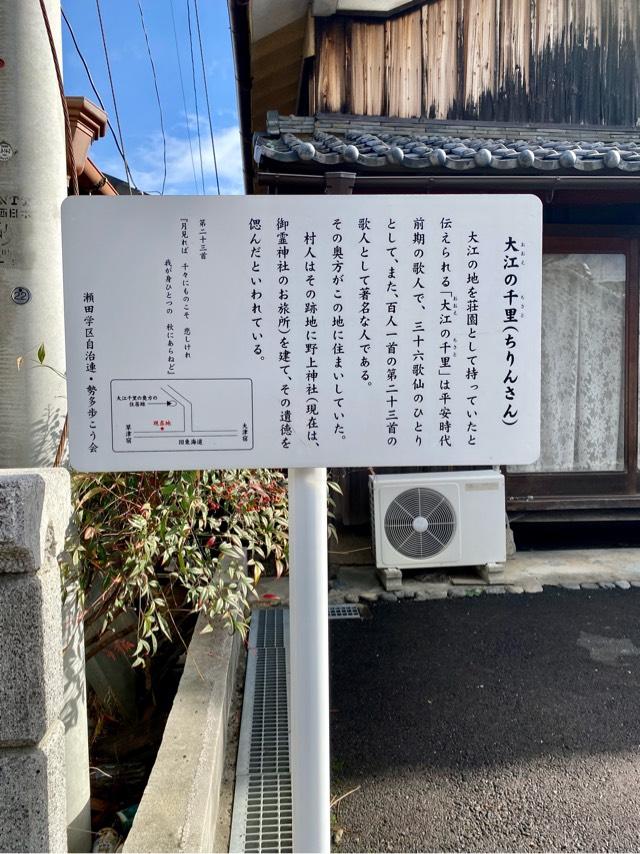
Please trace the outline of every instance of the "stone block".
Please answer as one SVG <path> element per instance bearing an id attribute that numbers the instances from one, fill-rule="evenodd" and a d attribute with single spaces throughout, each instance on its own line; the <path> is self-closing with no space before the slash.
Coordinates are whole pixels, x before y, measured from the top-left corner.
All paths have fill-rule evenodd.
<path id="1" fill-rule="evenodd" d="M 66 834 L 65 770 L 64 726 L 57 720 L 42 741 L 35 747 L 0 750 L 0 852 L 65 852 L 67 843 Z"/>
<path id="2" fill-rule="evenodd" d="M 68 472 L 63 468 L 48 469 L 0 470 L 0 573 L 33 573 L 42 567 L 55 565 L 57 556 L 62 551 L 70 516 L 70 481 Z"/>
<path id="3" fill-rule="evenodd" d="M 429 583 L 424 585 L 421 589 L 425 594 L 425 598 L 430 600 L 433 599 L 437 600 L 447 598 L 449 590 L 451 589 L 451 585 L 447 584 L 433 584 Z"/>
<path id="4" fill-rule="evenodd" d="M 540 583 L 533 581 L 528 581 L 523 583 L 523 589 L 525 593 L 531 594 L 542 593 L 543 591 L 543 587 Z"/>
<path id="5" fill-rule="evenodd" d="M 499 584 L 504 580 L 506 564 L 502 563 L 489 563 L 484 565 L 479 566 L 478 570 L 481 577 L 487 584 Z"/>
<path id="6" fill-rule="evenodd" d="M 36 745 L 62 711 L 63 699 L 60 585 L 58 568 L 27 575 L 0 575 L 0 684 L 1 688 L 0 745 Z"/>
<path id="7" fill-rule="evenodd" d="M 506 554 L 507 558 L 513 558 L 516 554 L 516 546 L 513 532 L 510 525 L 508 517 L 507 516 L 506 523 Z"/>
<path id="8" fill-rule="evenodd" d="M 377 576 L 385 591 L 389 592 L 401 589 L 402 585 L 402 574 L 401 570 L 397 568 L 386 567 L 377 569 Z"/>

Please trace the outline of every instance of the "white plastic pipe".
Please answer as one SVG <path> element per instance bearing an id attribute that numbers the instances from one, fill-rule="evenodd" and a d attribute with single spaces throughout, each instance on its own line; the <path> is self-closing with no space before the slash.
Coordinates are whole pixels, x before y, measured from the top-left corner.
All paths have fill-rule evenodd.
<path id="1" fill-rule="evenodd" d="M 330 775 L 328 610 L 327 543 L 327 473 L 325 468 L 289 469 L 290 636 L 290 732 L 294 853 L 315 852 L 326 854 L 330 851 Z"/>

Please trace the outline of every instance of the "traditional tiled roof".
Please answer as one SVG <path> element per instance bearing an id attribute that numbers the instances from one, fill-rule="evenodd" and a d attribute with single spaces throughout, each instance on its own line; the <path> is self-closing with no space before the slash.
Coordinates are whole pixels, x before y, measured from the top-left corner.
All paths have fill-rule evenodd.
<path id="1" fill-rule="evenodd" d="M 431 121 L 380 119 L 352 116 L 282 117 L 275 113 L 268 113 L 266 131 L 254 136 L 254 159 L 259 163 L 265 158 L 276 163 L 292 163 L 352 169 L 356 167 L 391 172 L 410 170 L 420 172 L 473 171 L 480 174 L 495 170 L 527 172 L 573 171 L 588 172 L 607 170 L 622 172 L 640 172 L 640 131 L 635 129 L 575 128 L 539 128 L 508 125 L 484 125 Z"/>

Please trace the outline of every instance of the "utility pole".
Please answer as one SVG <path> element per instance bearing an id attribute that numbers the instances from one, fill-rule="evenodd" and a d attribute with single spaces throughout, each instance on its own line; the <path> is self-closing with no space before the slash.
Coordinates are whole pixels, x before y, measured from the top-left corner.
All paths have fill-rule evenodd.
<path id="1" fill-rule="evenodd" d="M 66 411 L 65 381 L 53 371 L 33 365 L 39 346 L 44 343 L 47 363 L 63 374 L 65 370 L 60 217 L 60 206 L 67 193 L 64 119 L 60 93 L 39 0 L 0 0 L 0 469 L 52 465 Z M 61 58 L 61 17 L 59 0 L 45 0 L 60 62 Z M 17 364 L 18 357 L 25 357 L 19 371 Z"/>

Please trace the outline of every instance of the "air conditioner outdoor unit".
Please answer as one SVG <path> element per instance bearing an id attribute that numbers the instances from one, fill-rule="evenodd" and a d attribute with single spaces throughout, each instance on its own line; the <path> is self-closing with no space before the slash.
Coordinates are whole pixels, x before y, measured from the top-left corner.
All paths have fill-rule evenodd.
<path id="1" fill-rule="evenodd" d="M 408 568 L 464 566 L 481 566 L 505 563 L 506 556 L 504 477 L 494 470 L 481 470 L 370 476 L 370 490 L 376 564 L 378 568 Z"/>

